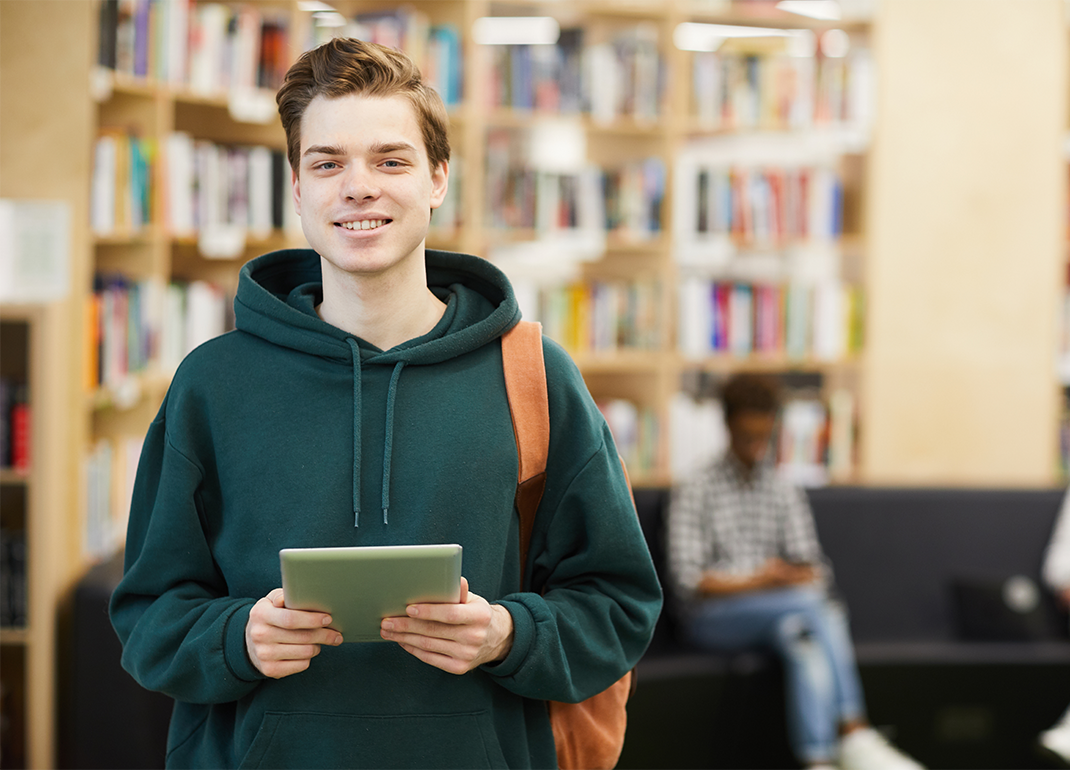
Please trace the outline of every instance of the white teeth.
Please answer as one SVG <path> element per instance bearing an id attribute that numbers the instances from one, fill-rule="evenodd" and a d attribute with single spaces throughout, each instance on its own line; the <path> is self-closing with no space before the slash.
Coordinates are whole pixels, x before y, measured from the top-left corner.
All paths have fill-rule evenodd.
<path id="1" fill-rule="evenodd" d="M 352 230 L 368 230 L 377 228 L 385 224 L 387 220 L 362 220 L 360 221 L 338 223 L 344 228 Z"/>

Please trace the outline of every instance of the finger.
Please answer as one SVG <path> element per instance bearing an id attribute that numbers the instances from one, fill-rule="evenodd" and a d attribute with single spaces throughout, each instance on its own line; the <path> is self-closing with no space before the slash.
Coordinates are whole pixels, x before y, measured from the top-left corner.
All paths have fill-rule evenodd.
<path id="1" fill-rule="evenodd" d="M 283 588 L 276 588 L 269 593 L 266 597 L 273 606 L 277 608 L 281 608 L 285 607 Z"/>
<path id="2" fill-rule="evenodd" d="M 451 674 L 460 675 L 466 673 L 473 668 L 470 662 L 444 655 L 406 644 L 400 644 L 401 648 L 423 662 Z"/>
<path id="3" fill-rule="evenodd" d="M 261 663 L 261 670 L 264 675 L 274 679 L 280 679 L 307 670 L 310 665 L 310 659 L 305 659 L 301 660 L 266 661 Z"/>
<path id="4" fill-rule="evenodd" d="M 460 587 L 460 594 L 459 603 L 463 604 L 467 603 L 469 595 L 469 586 L 468 582 L 466 578 L 462 577 Z"/>

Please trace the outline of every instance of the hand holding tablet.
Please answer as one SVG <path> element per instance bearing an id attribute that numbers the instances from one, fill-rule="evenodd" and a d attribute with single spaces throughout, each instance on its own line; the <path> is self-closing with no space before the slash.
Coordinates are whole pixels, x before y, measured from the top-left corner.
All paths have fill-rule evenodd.
<path id="1" fill-rule="evenodd" d="M 332 618 L 331 627 L 341 633 L 345 642 L 382 641 L 380 627 L 383 618 L 405 616 L 408 605 L 430 603 L 455 603 L 461 600 L 461 545 L 449 544 L 320 548 L 290 548 L 280 551 L 283 591 L 286 608 L 327 612 Z"/>

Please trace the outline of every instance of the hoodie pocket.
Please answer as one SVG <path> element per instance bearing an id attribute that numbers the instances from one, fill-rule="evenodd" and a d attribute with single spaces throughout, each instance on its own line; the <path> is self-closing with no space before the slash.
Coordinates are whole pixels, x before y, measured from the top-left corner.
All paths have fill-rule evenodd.
<path id="1" fill-rule="evenodd" d="M 242 763 L 240 768 L 503 768 L 506 764 L 487 711 L 469 713 L 384 716 L 364 716 L 310 713 L 293 714 L 268 712 Z"/>

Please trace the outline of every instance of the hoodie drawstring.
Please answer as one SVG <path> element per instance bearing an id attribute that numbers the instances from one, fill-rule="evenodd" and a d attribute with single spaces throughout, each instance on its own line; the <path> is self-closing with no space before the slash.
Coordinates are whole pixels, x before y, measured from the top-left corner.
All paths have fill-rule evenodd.
<path id="1" fill-rule="evenodd" d="M 361 480 L 361 443 L 362 397 L 360 351 L 357 342 L 352 338 L 346 338 L 352 353 L 353 391 L 353 463 L 352 502 L 354 516 L 354 526 L 359 527 L 360 512 Z M 383 523 L 388 524 L 390 477 L 394 420 L 394 408 L 399 379 L 405 365 L 405 361 L 399 361 L 393 370 L 387 395 L 382 490 Z"/>
<path id="2" fill-rule="evenodd" d="M 405 361 L 399 361 L 394 368 L 391 378 L 387 395 L 385 437 L 384 446 L 382 499 L 383 519 L 384 524 L 388 523 L 390 472 L 392 457 L 392 443 L 394 423 L 394 407 L 398 383 L 402 370 L 405 365 Z"/>
<path id="3" fill-rule="evenodd" d="M 360 350 L 354 338 L 346 338 L 351 350 L 353 362 L 353 467 L 352 494 L 352 501 L 354 516 L 354 526 L 359 528 L 360 506 L 361 448 L 361 426 L 362 418 Z"/>

